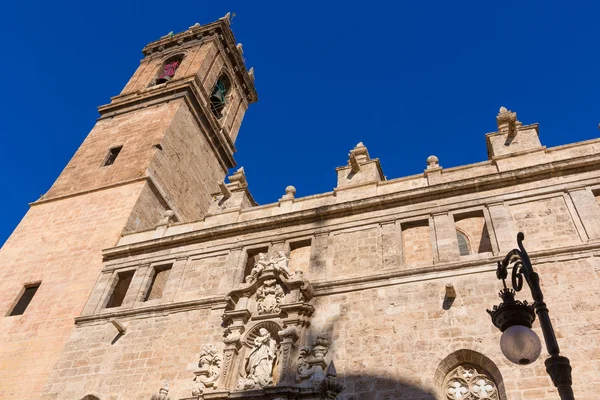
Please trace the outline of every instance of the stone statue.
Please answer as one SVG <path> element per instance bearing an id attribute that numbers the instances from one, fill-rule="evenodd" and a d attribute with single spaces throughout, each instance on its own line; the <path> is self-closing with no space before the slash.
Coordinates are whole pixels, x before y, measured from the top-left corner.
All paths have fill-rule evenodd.
<path id="1" fill-rule="evenodd" d="M 273 385 L 273 378 L 272 374 L 276 356 L 276 343 L 267 329 L 261 328 L 258 335 L 254 340 L 254 345 L 246 360 L 245 367 L 246 378 L 239 379 L 238 388 L 242 390 L 247 389 L 261 388 Z"/>
<path id="2" fill-rule="evenodd" d="M 255 264 L 249 275 L 245 279 L 247 283 L 249 283 L 257 279 L 264 270 L 268 267 L 270 263 L 267 259 L 267 253 L 258 253 L 258 259 Z"/>
<path id="3" fill-rule="evenodd" d="M 274 259 L 270 260 L 273 264 L 274 269 L 288 279 L 292 274 L 288 266 L 289 260 L 290 260 L 286 255 L 284 251 L 278 251 L 278 257 Z"/>
<path id="4" fill-rule="evenodd" d="M 266 268 L 272 268 L 285 278 L 289 278 L 293 275 L 289 267 L 289 258 L 284 251 L 278 251 L 276 257 L 271 257 L 269 260 L 266 253 L 259 253 L 258 258 L 249 274 L 245 279 L 245 283 L 250 283 L 256 280 Z"/>

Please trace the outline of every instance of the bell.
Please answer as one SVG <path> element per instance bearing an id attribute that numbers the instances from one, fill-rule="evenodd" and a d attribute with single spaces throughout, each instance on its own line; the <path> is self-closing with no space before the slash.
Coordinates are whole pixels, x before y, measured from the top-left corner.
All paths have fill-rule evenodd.
<path id="1" fill-rule="evenodd" d="M 223 92 L 219 90 L 217 90 L 213 92 L 210 98 L 210 102 L 213 104 L 218 105 L 223 104 L 225 101 L 225 97 Z"/>
<path id="2" fill-rule="evenodd" d="M 161 76 L 156 80 L 156 83 L 157 85 L 160 84 L 167 82 L 171 80 L 171 76 L 165 75 Z"/>

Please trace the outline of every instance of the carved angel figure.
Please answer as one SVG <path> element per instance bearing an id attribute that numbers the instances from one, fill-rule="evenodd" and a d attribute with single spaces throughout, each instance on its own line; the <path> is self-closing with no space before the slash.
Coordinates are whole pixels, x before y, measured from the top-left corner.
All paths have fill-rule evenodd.
<path id="1" fill-rule="evenodd" d="M 264 270 L 268 267 L 270 263 L 267 259 L 267 253 L 259 253 L 258 258 L 255 263 L 255 264 L 250 273 L 245 279 L 246 283 L 250 283 L 257 279 Z"/>
<path id="2" fill-rule="evenodd" d="M 292 273 L 289 268 L 289 260 L 290 260 L 286 255 L 284 251 L 278 251 L 278 257 L 270 261 L 273 263 L 273 268 L 285 277 L 288 278 L 292 275 Z"/>

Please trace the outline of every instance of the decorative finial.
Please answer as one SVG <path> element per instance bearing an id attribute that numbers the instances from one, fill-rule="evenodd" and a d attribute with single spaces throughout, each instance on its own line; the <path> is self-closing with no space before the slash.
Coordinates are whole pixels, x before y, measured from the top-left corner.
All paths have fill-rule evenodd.
<path id="1" fill-rule="evenodd" d="M 285 189 L 286 196 L 292 197 L 292 198 L 294 197 L 296 192 L 296 188 L 295 187 L 290 185 L 291 186 L 287 186 Z"/>
<path id="2" fill-rule="evenodd" d="M 201 27 L 201 26 L 197 21 L 194 25 L 189 27 L 189 29 L 193 29 L 196 28 Z"/>
<path id="3" fill-rule="evenodd" d="M 255 78 L 254 71 L 254 67 L 251 67 L 249 71 L 248 72 L 249 75 L 252 80 L 256 79 Z"/>
<path id="4" fill-rule="evenodd" d="M 171 400 L 171 397 L 168 396 L 169 388 L 168 381 L 165 380 L 162 388 L 160 389 L 158 394 L 154 394 L 151 398 L 151 400 Z"/>
<path id="5" fill-rule="evenodd" d="M 435 155 L 431 155 L 426 159 L 427 165 L 427 169 L 430 169 L 439 167 L 439 159 Z"/>
<path id="6" fill-rule="evenodd" d="M 227 22 L 228 23 L 232 22 L 231 21 L 231 13 L 229 12 L 223 17 L 219 19 L 222 20 L 223 20 Z"/>
<path id="7" fill-rule="evenodd" d="M 501 107 L 498 114 L 496 118 L 498 127 L 498 132 L 504 133 L 508 133 L 508 137 L 512 137 L 516 136 L 519 127 L 522 125 L 520 121 L 517 120 L 517 116 L 516 112 L 513 112 L 504 107 Z"/>
<path id="8" fill-rule="evenodd" d="M 243 54 L 243 47 L 242 43 L 238 43 L 236 46 L 237 50 L 241 53 L 239 54 Z"/>

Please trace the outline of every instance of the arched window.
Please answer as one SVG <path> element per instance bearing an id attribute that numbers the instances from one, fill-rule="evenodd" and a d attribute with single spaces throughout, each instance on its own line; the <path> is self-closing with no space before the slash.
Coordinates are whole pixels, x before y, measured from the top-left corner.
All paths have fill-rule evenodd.
<path id="1" fill-rule="evenodd" d="M 162 65 L 158 72 L 156 77 L 154 81 L 154 85 L 162 84 L 171 80 L 174 76 L 183 59 L 183 55 L 179 54 L 171 57 L 166 60 Z"/>
<path id="2" fill-rule="evenodd" d="M 461 364 L 448 373 L 445 379 L 443 387 L 447 398 L 451 400 L 473 400 L 482 399 L 499 400 L 498 389 L 493 379 L 482 369 L 469 364 Z"/>
<path id="3" fill-rule="evenodd" d="M 469 240 L 468 240 L 467 236 L 460 231 L 456 230 L 459 252 L 461 256 L 469 255 L 471 253 L 470 250 Z"/>
<path id="4" fill-rule="evenodd" d="M 87 395 L 80 400 L 100 400 L 99 398 L 93 395 Z"/>
<path id="5" fill-rule="evenodd" d="M 226 74 L 222 74 L 218 79 L 212 91 L 210 98 L 210 103 L 211 109 L 213 113 L 217 118 L 221 118 L 227 101 L 226 97 L 230 90 L 231 86 L 231 82 L 229 78 Z"/>
<path id="6" fill-rule="evenodd" d="M 439 389 L 440 399 L 453 400 L 477 400 L 481 399 L 494 400 L 507 400 L 502 376 L 497 366 L 486 356 L 473 350 L 467 349 L 460 349 L 449 355 L 441 361 L 434 375 L 434 382 Z"/>

